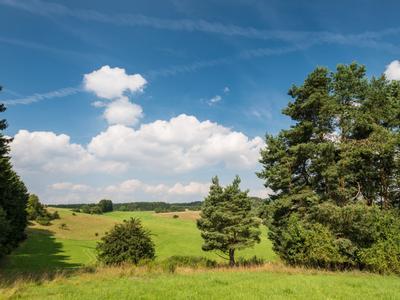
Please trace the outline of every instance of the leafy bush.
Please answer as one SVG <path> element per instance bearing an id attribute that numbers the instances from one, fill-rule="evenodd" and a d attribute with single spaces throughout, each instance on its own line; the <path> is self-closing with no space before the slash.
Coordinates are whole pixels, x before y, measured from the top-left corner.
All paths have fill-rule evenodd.
<path id="1" fill-rule="evenodd" d="M 51 225 L 50 219 L 47 217 L 43 217 L 41 216 L 37 218 L 36 221 L 39 224 L 43 226 L 47 226 Z"/>
<path id="2" fill-rule="evenodd" d="M 51 217 L 54 221 L 56 219 L 60 219 L 60 217 L 58 211 L 54 211 L 54 212 L 55 213 L 51 214 Z"/>
<path id="3" fill-rule="evenodd" d="M 173 217 L 175 219 L 179 218 L 179 215 L 174 214 Z"/>
<path id="4" fill-rule="evenodd" d="M 151 260 L 155 258 L 155 253 L 154 244 L 151 238 L 150 232 L 143 228 L 140 219 L 136 218 L 131 218 L 130 220 L 126 220 L 121 224 L 117 224 L 110 232 L 103 236 L 97 246 L 98 260 L 103 263 L 109 265 L 118 265 L 126 262 L 130 263 L 137 264 L 142 260 Z"/>
<path id="5" fill-rule="evenodd" d="M 270 223 L 270 231 L 269 235 L 274 245 L 274 249 L 283 260 L 293 265 L 301 265 L 334 269 L 344 269 L 355 268 L 382 273 L 400 273 L 400 220 L 399 215 L 396 211 L 379 209 L 376 205 L 369 206 L 363 203 L 351 204 L 342 207 L 326 202 L 310 208 L 308 213 L 301 216 L 299 212 L 290 213 L 284 221 L 274 221 L 274 217 L 281 219 L 282 208 L 275 204 Z"/>

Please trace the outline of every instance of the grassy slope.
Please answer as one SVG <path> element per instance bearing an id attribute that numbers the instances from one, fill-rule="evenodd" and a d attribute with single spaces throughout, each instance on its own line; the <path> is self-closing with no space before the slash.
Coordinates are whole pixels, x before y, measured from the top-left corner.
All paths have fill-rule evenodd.
<path id="1" fill-rule="evenodd" d="M 83 214 L 78 214 L 74 217 L 71 211 L 64 209 L 57 209 L 60 215 L 61 219 L 52 221 L 52 226 L 42 226 L 35 224 L 28 228 L 28 239 L 3 262 L 6 269 L 12 270 L 35 271 L 44 269 L 65 268 L 73 268 L 88 264 L 95 262 L 95 251 L 96 241 L 100 238 L 95 236 L 96 231 L 100 236 L 117 222 L 116 221 L 102 216 L 95 216 Z M 67 229 L 60 229 L 61 222 L 67 224 Z"/>
<path id="2" fill-rule="evenodd" d="M 38 225 L 30 226 L 28 233 L 29 237 L 13 254 L 8 257 L 5 263 L 5 268 L 11 270 L 37 271 L 42 269 L 65 268 L 73 268 L 90 264 L 95 262 L 95 247 L 98 239 L 117 222 L 133 217 L 140 217 L 145 227 L 152 231 L 156 247 L 157 259 L 161 260 L 173 255 L 201 255 L 215 259 L 219 259 L 215 254 L 203 252 L 201 248 L 202 239 L 193 219 L 175 218 L 157 215 L 151 212 L 114 212 L 99 216 L 78 213 L 74 217 L 69 209 L 58 209 L 61 219 L 53 221 L 51 226 L 42 226 Z M 262 243 L 251 249 L 243 251 L 239 255 L 248 256 L 256 255 L 272 261 L 276 259 L 264 230 Z M 61 223 L 68 225 L 66 230 L 60 228 Z"/>
<path id="3" fill-rule="evenodd" d="M 138 216 L 142 221 L 144 226 L 149 229 L 154 234 L 153 238 L 156 245 L 156 252 L 158 259 L 163 259 L 173 255 L 188 255 L 205 256 L 219 261 L 219 257 L 213 253 L 205 252 L 201 250 L 202 239 L 196 225 L 194 220 L 180 218 L 175 220 L 172 217 L 160 216 L 151 212 L 113 212 L 105 215 L 110 218 L 121 221 L 132 216 Z M 263 227 L 262 242 L 254 247 L 254 249 L 247 249 L 238 253 L 239 256 L 248 257 L 255 255 L 265 258 L 266 260 L 273 261 L 276 257 L 272 250 L 272 246 L 270 242 L 266 237 L 266 231 Z"/>
<path id="4" fill-rule="evenodd" d="M 17 292 L 15 296 L 25 299 L 170 299 L 305 299 L 400 299 L 400 281 L 398 277 L 348 273 L 325 274 L 327 273 L 311 274 L 307 272 L 303 274 L 293 274 L 261 271 L 251 272 L 242 270 L 235 272 L 209 271 L 205 272 L 182 274 L 137 275 L 125 276 L 89 274 L 67 279 L 61 279 L 39 285 L 32 284 Z"/>

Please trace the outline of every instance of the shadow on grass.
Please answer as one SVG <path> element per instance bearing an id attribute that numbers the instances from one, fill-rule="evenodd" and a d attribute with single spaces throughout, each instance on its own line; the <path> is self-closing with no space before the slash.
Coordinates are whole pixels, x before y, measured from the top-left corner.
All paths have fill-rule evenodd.
<path id="1" fill-rule="evenodd" d="M 40 281 L 43 279 L 50 279 L 60 273 L 66 274 L 74 272 L 83 265 L 67 262 L 70 256 L 63 254 L 62 243 L 57 242 L 55 238 L 50 231 L 42 229 L 28 228 L 28 238 L 12 253 L 8 256 L 4 258 L 0 265 L 0 285 L 8 285 L 17 280 L 28 279 L 34 281 Z"/>

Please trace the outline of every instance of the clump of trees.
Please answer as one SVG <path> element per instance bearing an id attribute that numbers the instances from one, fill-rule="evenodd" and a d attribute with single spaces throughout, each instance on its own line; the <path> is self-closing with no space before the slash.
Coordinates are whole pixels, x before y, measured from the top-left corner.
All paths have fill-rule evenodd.
<path id="1" fill-rule="evenodd" d="M 130 263 L 137 264 L 143 260 L 153 260 L 155 257 L 155 250 L 153 241 L 152 241 L 150 232 L 142 226 L 140 219 L 136 218 L 131 218 L 130 220 L 126 220 L 121 224 L 116 224 L 112 230 L 104 236 L 101 239 L 96 248 L 98 260 L 107 265 L 118 265 L 124 263 Z"/>
<path id="2" fill-rule="evenodd" d="M 267 135 L 261 161 L 264 169 L 257 175 L 265 181 L 265 186 L 275 191 L 264 215 L 274 249 L 283 260 L 291 264 L 339 269 L 350 268 L 366 269 L 378 272 L 400 272 L 400 220 L 399 216 L 400 194 L 400 82 L 389 81 L 384 77 L 367 79 L 365 67 L 355 63 L 348 65 L 339 65 L 334 73 L 324 68 L 317 68 L 309 75 L 301 86 L 294 86 L 288 91 L 293 100 L 282 112 L 294 121 L 294 125 L 275 136 Z"/>
<path id="3" fill-rule="evenodd" d="M 28 197 L 27 189 L 20 178 L 13 169 L 10 161 L 9 150 L 10 152 L 9 145 L 12 139 L 7 137 L 2 133 L 7 127 L 7 123 L 5 119 L 1 119 L 0 122 L 0 257 L 8 253 L 17 246 L 19 242 L 25 239 L 25 230 L 27 223 L 26 211 L 25 210 Z M 4 105 L 0 103 L 0 113 L 5 111 L 6 109 Z"/>
<path id="4" fill-rule="evenodd" d="M 52 213 L 49 212 L 43 204 L 41 204 L 38 196 L 34 194 L 30 194 L 29 196 L 26 210 L 28 219 L 29 220 L 35 221 L 41 225 L 45 225 L 46 226 L 51 224 L 51 220 L 58 219 L 60 218 L 58 213 L 59 212 L 55 211 Z"/>
<path id="5" fill-rule="evenodd" d="M 74 211 L 79 212 L 90 214 L 100 214 L 113 211 L 113 203 L 111 200 L 103 199 L 96 204 L 89 204 L 83 205 L 79 208 L 73 208 Z"/>
<path id="6" fill-rule="evenodd" d="M 236 265 L 235 256 L 236 251 L 245 248 L 251 247 L 260 242 L 260 232 L 259 228 L 260 222 L 258 218 L 256 218 L 252 212 L 251 200 L 248 196 L 248 191 L 241 191 L 239 186 L 240 184 L 240 179 L 237 175 L 231 184 L 223 188 L 219 183 L 218 177 L 213 178 L 209 194 L 203 203 L 200 218 L 197 222 L 197 226 L 201 231 L 201 235 L 204 240 L 202 247 L 203 251 L 211 251 L 215 250 L 221 252 L 223 257 L 229 260 L 230 267 Z"/>

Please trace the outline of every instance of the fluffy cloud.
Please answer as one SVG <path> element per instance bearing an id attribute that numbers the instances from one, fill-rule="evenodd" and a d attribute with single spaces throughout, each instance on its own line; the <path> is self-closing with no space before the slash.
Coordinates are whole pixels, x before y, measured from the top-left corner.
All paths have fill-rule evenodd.
<path id="1" fill-rule="evenodd" d="M 136 129 L 120 124 L 110 126 L 103 132 L 92 138 L 88 145 L 73 143 L 68 135 L 42 131 L 32 132 L 21 130 L 15 135 L 11 147 L 12 162 L 32 192 L 37 193 L 48 203 L 97 201 L 103 197 L 109 197 L 116 201 L 161 201 L 191 201 L 200 200 L 208 192 L 208 183 L 188 180 L 188 176 L 206 180 L 215 174 L 216 167 L 219 175 L 228 174 L 230 178 L 236 173 L 254 175 L 254 169 L 259 158 L 259 149 L 265 145 L 261 137 L 249 138 L 244 134 L 210 121 L 200 121 L 195 117 L 182 114 L 169 120 L 160 120 L 142 125 Z M 162 181 L 167 180 L 168 184 L 149 184 L 137 179 L 123 180 L 131 177 L 143 179 L 149 178 Z M 116 184 L 106 185 L 117 177 L 121 182 Z M 93 183 L 104 185 L 100 188 L 93 187 Z M 81 183 L 73 185 L 74 180 Z M 177 182 L 171 184 L 171 180 Z"/>
<path id="2" fill-rule="evenodd" d="M 209 121 L 200 122 L 197 118 L 183 114 L 166 121 L 159 120 L 148 124 L 143 124 L 137 130 L 121 125 L 110 126 L 106 131 L 93 138 L 88 147 L 89 152 L 100 158 L 106 158 L 118 161 L 129 163 L 133 166 L 154 169 L 158 172 L 187 171 L 221 163 L 231 168 L 245 168 L 254 167 L 258 160 L 260 148 L 265 144 L 259 136 L 251 140 L 241 132 L 235 132 L 230 129 Z"/>
<path id="3" fill-rule="evenodd" d="M 103 115 L 109 124 L 135 125 L 143 115 L 143 111 L 141 106 L 130 102 L 126 97 L 123 97 L 114 101 L 107 105 Z"/>
<path id="4" fill-rule="evenodd" d="M 52 132 L 30 132 L 22 129 L 15 135 L 11 147 L 11 152 L 15 166 L 21 171 L 39 171 L 65 173 L 77 172 L 82 173 L 96 173 L 100 172 L 109 173 L 121 172 L 130 168 L 139 169 L 145 169 L 155 173 L 183 172 L 221 164 L 233 169 L 247 169 L 255 166 L 259 158 L 259 151 L 265 145 L 260 136 L 250 139 L 244 134 L 209 121 L 199 121 L 196 117 L 183 114 L 166 121 L 160 120 L 142 125 L 136 129 L 119 124 L 111 126 L 105 131 L 95 136 L 87 146 L 71 143 L 70 137 L 64 134 L 56 134 Z"/>
<path id="5" fill-rule="evenodd" d="M 119 172 L 125 169 L 125 164 L 114 161 L 114 162 L 104 159 L 100 162 L 94 155 L 89 153 L 83 146 L 76 144 L 70 142 L 70 137 L 64 134 L 58 135 L 52 132 L 39 131 L 37 132 L 30 132 L 26 130 L 20 130 L 14 137 L 11 147 L 11 154 L 13 162 L 17 169 L 23 172 L 47 172 L 56 173 L 60 172 L 81 174 L 91 172 L 106 172 L 108 173 Z"/>
<path id="6" fill-rule="evenodd" d="M 97 70 L 85 75 L 83 81 L 84 89 L 95 94 L 99 97 L 104 99 L 111 100 L 111 102 L 100 101 L 96 101 L 91 104 L 95 107 L 106 107 L 103 116 L 109 124 L 135 125 L 143 115 L 143 110 L 140 106 L 129 101 L 129 99 L 125 94 L 128 92 L 134 92 L 143 91 L 144 88 L 147 82 L 140 74 L 128 75 L 124 69 L 120 68 L 111 68 L 107 65 Z"/>
<path id="7" fill-rule="evenodd" d="M 128 91 L 133 92 L 142 91 L 147 82 L 140 74 L 128 75 L 125 70 L 126 69 L 116 67 L 112 69 L 110 66 L 106 65 L 97 70 L 96 70 L 91 73 L 84 75 L 84 88 L 88 91 L 95 93 L 98 97 L 108 99 L 115 99 L 120 98 Z"/>
<path id="8" fill-rule="evenodd" d="M 384 73 L 387 79 L 392 80 L 400 80 L 400 61 L 398 60 L 393 60 L 389 65 L 388 64 Z"/>

